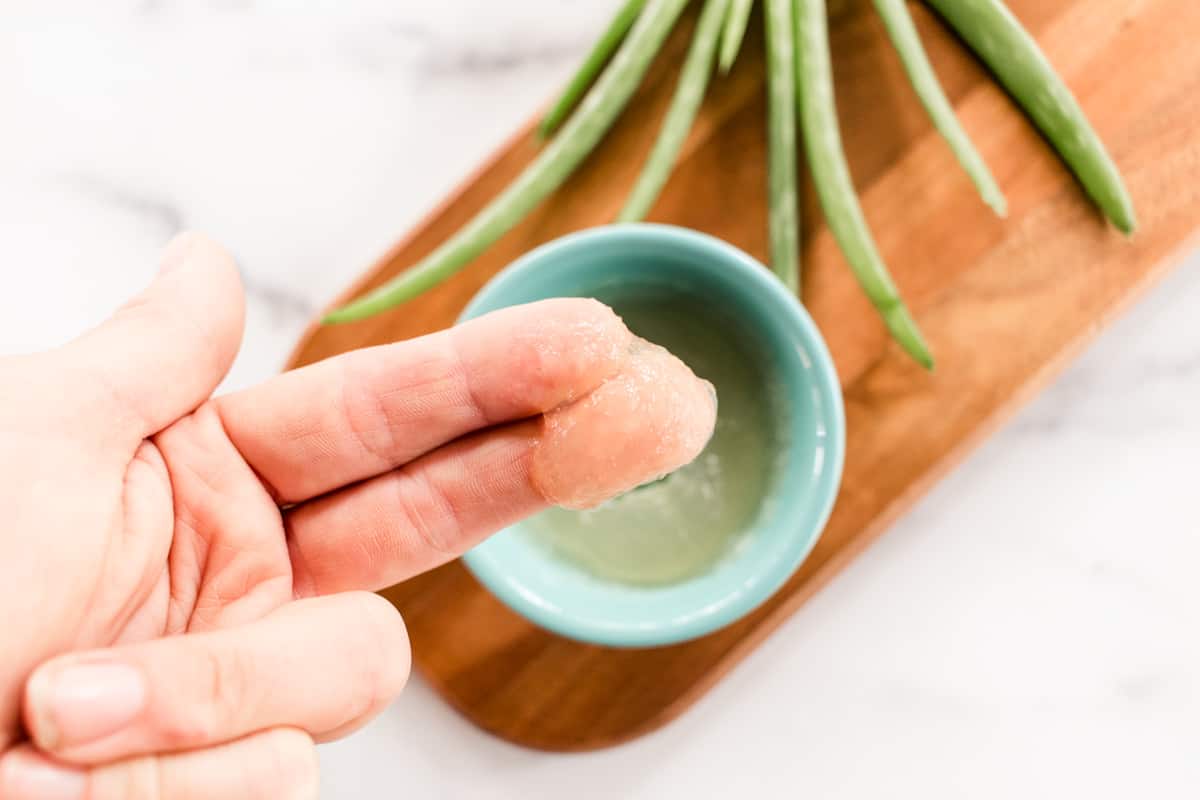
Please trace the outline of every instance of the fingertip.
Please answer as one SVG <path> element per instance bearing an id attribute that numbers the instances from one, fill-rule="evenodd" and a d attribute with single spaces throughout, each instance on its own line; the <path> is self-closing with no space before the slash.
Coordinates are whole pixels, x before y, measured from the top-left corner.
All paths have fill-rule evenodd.
<path id="1" fill-rule="evenodd" d="M 554 304 L 561 304 L 567 309 L 569 314 L 580 319 L 589 320 L 603 328 L 614 326 L 624 333 L 629 333 L 623 320 L 617 312 L 610 306 L 598 299 L 589 297 L 576 297 L 574 298 L 561 298 L 551 299 L 543 302 Z"/>
<path id="2" fill-rule="evenodd" d="M 624 362 L 624 355 L 634 337 L 618 313 L 612 308 L 598 299 L 586 297 L 552 298 L 531 304 L 529 308 L 556 330 L 538 330 L 539 333 L 552 333 L 552 338 L 565 340 L 562 344 L 579 345 L 599 356 Z"/>
<path id="3" fill-rule="evenodd" d="M 112 317 L 60 350 L 64 370 L 76 377 L 73 392 L 90 420 L 99 412 L 111 421 L 104 434 L 126 442 L 150 437 L 204 403 L 224 378 L 240 346 L 244 324 L 244 297 L 236 266 L 227 251 L 206 237 L 191 232 L 175 237 L 163 252 L 158 273 L 150 286 L 115 312 Z"/>
<path id="4" fill-rule="evenodd" d="M 185 231 L 174 236 L 167 244 L 160 255 L 158 275 L 162 277 L 195 271 L 202 271 L 207 281 L 216 284 L 224 291 L 241 293 L 242 285 L 236 260 L 224 246 L 204 234 L 194 231 Z"/>
<path id="5" fill-rule="evenodd" d="M 264 771 L 267 792 L 261 796 L 279 796 L 286 800 L 316 798 L 319 787 L 319 761 L 313 739 L 309 734 L 295 727 L 277 727 L 259 734 L 268 766 Z M 274 794 L 287 787 L 280 795 Z"/>
<path id="6" fill-rule="evenodd" d="M 191 231 L 184 231 L 174 236 L 164 248 L 160 256 L 158 275 L 162 276 L 170 274 L 186 264 L 191 251 L 195 245 L 203 245 L 205 237 L 201 234 Z"/>
<path id="7" fill-rule="evenodd" d="M 637 338 L 625 324 L 623 319 L 609 306 L 593 298 L 561 298 L 556 300 L 545 301 L 553 310 L 550 329 L 537 331 L 543 338 L 542 349 L 568 366 L 574 363 L 575 371 L 571 395 L 567 399 L 572 400 L 593 389 L 606 379 L 618 373 L 628 362 L 631 350 Z"/>
<path id="8" fill-rule="evenodd" d="M 378 673 L 374 682 L 380 702 L 387 703 L 396 697 L 406 685 L 411 673 L 411 647 L 406 625 L 399 611 L 386 598 L 371 592 L 357 591 L 350 594 L 358 604 L 373 641 L 372 645 L 378 652 Z"/>
<path id="9" fill-rule="evenodd" d="M 197 231 L 184 231 L 171 239 L 162 252 L 156 285 L 172 294 L 168 300 L 183 309 L 194 308 L 195 322 L 213 333 L 214 350 L 222 373 L 228 370 L 240 346 L 245 324 L 245 292 L 236 261 L 228 250 L 216 241 Z"/>
<path id="10" fill-rule="evenodd" d="M 548 503 L 572 509 L 588 509 L 647 482 L 660 478 L 693 461 L 709 442 L 715 427 L 717 407 L 715 388 L 708 382 L 697 377 L 683 361 L 658 345 L 635 338 L 631 356 L 625 368 L 582 399 L 543 415 L 542 434 L 533 451 L 530 481 Z"/>

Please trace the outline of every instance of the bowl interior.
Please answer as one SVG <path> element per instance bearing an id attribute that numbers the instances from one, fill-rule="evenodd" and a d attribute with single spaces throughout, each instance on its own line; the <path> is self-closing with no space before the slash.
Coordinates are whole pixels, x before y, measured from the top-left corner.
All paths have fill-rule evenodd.
<path id="1" fill-rule="evenodd" d="M 559 559 L 515 525 L 480 544 L 463 558 L 469 569 L 502 601 L 536 623 L 568 637 L 607 645 L 642 646 L 665 644 L 693 638 L 728 624 L 760 604 L 786 580 L 811 549 L 828 517 L 840 478 L 844 443 L 841 395 L 829 355 L 811 320 L 791 295 L 754 259 L 726 243 L 692 231 L 660 225 L 628 225 L 592 229 L 550 243 L 520 259 L 490 282 L 462 313 L 464 320 L 503 307 L 551 297 L 584 296 L 606 298 L 635 289 L 639 294 L 695 295 L 742 320 L 758 341 L 783 400 L 778 405 L 786 419 L 776 420 L 782 451 L 772 455 L 777 472 L 751 529 L 709 572 L 670 585 L 644 587 L 606 581 Z"/>

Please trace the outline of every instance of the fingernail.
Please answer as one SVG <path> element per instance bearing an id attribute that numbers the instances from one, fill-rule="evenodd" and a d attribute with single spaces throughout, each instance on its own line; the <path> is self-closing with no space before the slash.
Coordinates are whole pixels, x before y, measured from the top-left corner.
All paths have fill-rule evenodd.
<path id="1" fill-rule="evenodd" d="M 184 232 L 173 237 L 164 250 L 160 258 L 159 275 L 166 275 L 187 262 L 188 256 L 199 236 L 191 232 Z"/>
<path id="2" fill-rule="evenodd" d="M 111 662 L 71 664 L 39 670 L 29 682 L 28 697 L 35 742 L 44 749 L 51 750 L 90 742 L 119 730 L 137 716 L 144 707 L 146 692 L 141 673 L 129 665 Z"/>
<path id="3" fill-rule="evenodd" d="M 22 752 L 9 755 L 0 762 L 0 796 L 8 800 L 79 800 L 84 797 L 86 778 L 83 772 L 58 765 L 45 759 Z"/>

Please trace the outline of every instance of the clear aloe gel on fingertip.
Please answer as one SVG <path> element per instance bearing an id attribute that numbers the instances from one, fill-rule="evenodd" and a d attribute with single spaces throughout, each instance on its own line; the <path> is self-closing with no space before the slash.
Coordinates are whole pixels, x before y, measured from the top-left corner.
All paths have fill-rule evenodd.
<path id="1" fill-rule="evenodd" d="M 711 437 L 717 409 L 710 384 L 696 376 L 685 363 L 665 349 L 632 335 L 620 368 L 586 395 L 546 413 L 541 417 L 541 433 L 529 467 L 533 483 L 551 504 L 574 510 L 589 509 L 623 493 L 668 474 L 691 462 L 703 449 Z"/>
<path id="2" fill-rule="evenodd" d="M 765 349 L 732 315 L 724 315 L 707 300 L 646 289 L 639 293 L 599 297 L 613 307 L 635 334 L 652 343 L 643 374 L 633 369 L 630 379 L 601 388 L 605 391 L 630 393 L 628 406 L 603 404 L 618 415 L 613 420 L 588 420 L 615 427 L 614 432 L 589 446 L 598 447 L 621 440 L 621 429 L 633 423 L 622 416 L 639 413 L 638 391 L 671 392 L 671 384 L 654 373 L 672 353 L 704 381 L 682 382 L 687 391 L 670 405 L 681 417 L 659 423 L 660 431 L 639 444 L 643 452 L 614 447 L 613 458 L 651 461 L 682 445 L 672 438 L 694 435 L 692 416 L 704 416 L 700 403 L 714 404 L 713 387 L 719 400 L 716 424 L 708 443 L 694 460 L 663 477 L 660 473 L 647 475 L 645 483 L 592 509 L 574 510 L 558 507 L 544 512 L 526 523 L 525 534 L 563 560 L 598 579 L 645 586 L 667 584 L 705 573 L 735 548 L 759 513 L 772 482 L 772 462 L 784 449 L 780 443 L 781 398 L 771 389 L 773 377 Z M 556 425 L 587 424 L 578 416 L 556 420 L 552 413 L 546 421 L 548 435 L 556 435 Z M 583 473 L 586 455 L 570 463 Z M 568 505 L 590 505 L 593 496 Z M 690 393 L 696 387 L 703 388 L 703 398 Z"/>

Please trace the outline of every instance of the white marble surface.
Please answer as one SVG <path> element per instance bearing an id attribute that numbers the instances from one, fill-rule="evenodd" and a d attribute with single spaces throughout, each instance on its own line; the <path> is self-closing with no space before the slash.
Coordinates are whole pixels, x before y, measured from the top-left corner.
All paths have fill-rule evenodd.
<path id="1" fill-rule="evenodd" d="M 1200 453 L 1200 257 L 1195 256 L 1098 341 L 1084 357 L 685 717 L 642 741 L 600 754 L 559 757 L 521 751 L 478 732 L 447 709 L 420 680 L 371 727 L 321 752 L 325 798 L 622 797 L 1195 798 L 1200 790 L 1200 532 L 1196 506 Z M 275 372 L 307 317 L 414 221 L 547 96 L 578 58 L 614 0 L 353 0 L 298 3 L 280 0 L 0 1 L 0 256 L 6 287 L 0 294 L 0 353 L 33 349 L 60 342 L 102 316 L 150 276 L 157 249 L 183 225 L 224 239 L 241 260 L 250 294 L 247 342 L 227 385 L 242 386 Z"/>

